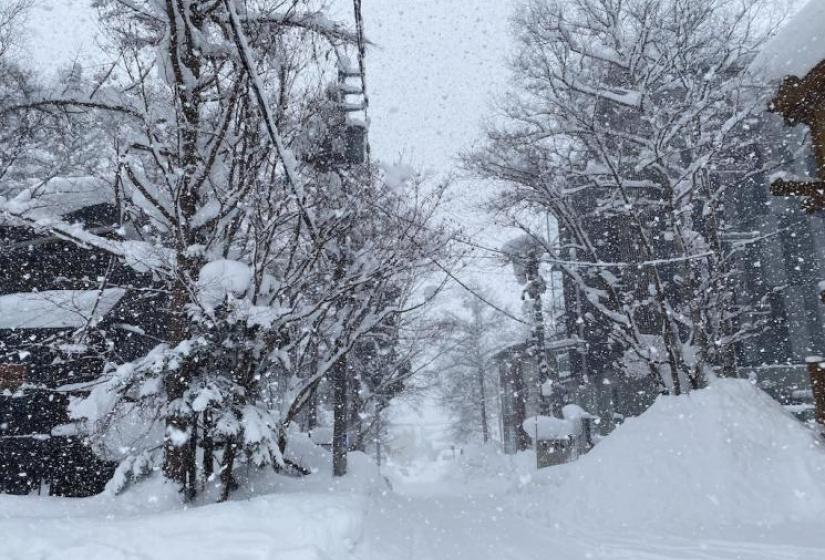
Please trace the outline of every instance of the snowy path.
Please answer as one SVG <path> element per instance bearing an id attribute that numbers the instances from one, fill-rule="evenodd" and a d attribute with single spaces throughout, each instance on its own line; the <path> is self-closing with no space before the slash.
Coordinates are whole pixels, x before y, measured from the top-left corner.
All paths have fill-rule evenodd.
<path id="1" fill-rule="evenodd" d="M 80 500 L 0 495 L 0 560 L 440 560 L 825 560 L 825 456 L 819 439 L 772 400 L 745 381 L 719 379 L 711 388 L 683 397 L 662 398 L 642 416 L 629 420 L 577 462 L 537 471 L 532 453 L 503 456 L 493 447 L 472 449 L 435 461 L 419 460 L 385 466 L 383 475 L 365 454 L 349 454 L 349 476 L 333 479 L 328 454 L 312 444 L 299 450 L 302 461 L 318 461 L 318 473 L 298 479 L 247 469 L 243 488 L 230 503 L 214 504 L 208 492 L 201 498 L 211 505 L 182 509 L 176 488 L 155 476 L 117 497 L 103 495 Z M 384 482 L 384 474 L 392 481 L 393 491 Z"/>
<path id="2" fill-rule="evenodd" d="M 771 530 L 746 527 L 698 536 L 650 531 L 589 529 L 527 518 L 525 499 L 537 504 L 539 496 L 516 494 L 490 480 L 472 489 L 452 479 L 439 476 L 416 482 L 396 481 L 396 491 L 375 489 L 333 488 L 328 479 L 254 498 L 182 510 L 170 503 L 162 490 L 149 488 L 111 502 L 104 499 L 68 500 L 29 497 L 0 496 L 0 560 L 277 560 L 820 560 L 825 558 L 825 521 L 817 527 L 794 526 Z M 548 503 L 547 508 L 564 506 Z"/>
<path id="3" fill-rule="evenodd" d="M 820 528 L 800 527 L 778 531 L 738 530 L 736 536 L 726 532 L 714 537 L 691 538 L 686 536 L 586 530 L 543 526 L 521 514 L 513 504 L 518 503 L 498 495 L 464 494 L 441 483 L 399 488 L 399 493 L 381 491 L 368 498 L 336 492 L 276 495 L 188 510 L 112 514 L 92 503 L 0 496 L 0 559 L 5 560 L 213 560 L 663 560 L 819 560 L 825 557 L 825 523 Z"/>
<path id="4" fill-rule="evenodd" d="M 372 500 L 364 523 L 364 534 L 353 554 L 358 560 L 600 560 L 817 560 L 825 558 L 825 522 L 819 527 L 799 527 L 774 531 L 749 528 L 721 531 L 718 536 L 692 537 L 673 535 L 602 531 L 597 532 L 565 527 L 547 527 L 527 518 L 513 506 L 513 502 L 496 495 L 456 495 L 456 490 L 436 483 L 399 488 L 399 493 L 387 493 Z M 817 543 L 806 546 L 791 544 L 796 542 Z"/>

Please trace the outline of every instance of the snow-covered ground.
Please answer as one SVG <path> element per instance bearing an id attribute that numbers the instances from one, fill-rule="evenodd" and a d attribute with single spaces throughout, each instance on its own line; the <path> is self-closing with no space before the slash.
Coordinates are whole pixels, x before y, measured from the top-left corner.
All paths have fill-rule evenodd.
<path id="1" fill-rule="evenodd" d="M 629 421 L 577 463 L 536 472 L 530 452 L 514 457 L 499 456 L 494 448 L 465 450 L 463 454 L 442 453 L 440 460 L 386 467 L 382 474 L 362 455 L 353 455 L 353 475 L 333 482 L 326 469 L 303 480 L 281 478 L 262 482 L 255 497 L 241 495 L 229 503 L 181 509 L 172 490 L 155 480 L 117 497 L 102 496 L 80 500 L 0 496 L 0 559 L 120 560 L 245 559 L 264 560 L 516 560 L 550 558 L 558 560 L 601 559 L 652 560 L 813 560 L 825 557 L 825 453 L 809 431 L 746 381 L 718 381 L 710 389 L 685 397 L 661 398 L 647 414 Z"/>

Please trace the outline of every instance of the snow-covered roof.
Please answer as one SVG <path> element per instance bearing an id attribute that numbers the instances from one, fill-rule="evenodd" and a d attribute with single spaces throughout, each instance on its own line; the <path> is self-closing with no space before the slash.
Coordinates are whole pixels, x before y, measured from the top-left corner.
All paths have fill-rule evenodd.
<path id="1" fill-rule="evenodd" d="M 7 206 L 16 213 L 32 219 L 45 219 L 63 216 L 91 206 L 114 202 L 114 192 L 111 185 L 94 177 L 69 177 L 67 178 L 54 178 L 41 185 L 26 188 L 7 202 Z"/>
<path id="2" fill-rule="evenodd" d="M 530 437 L 539 441 L 550 441 L 566 439 L 571 436 L 575 436 L 580 434 L 582 430 L 581 422 L 570 419 L 563 419 L 550 416 L 540 415 L 529 417 L 523 421 L 522 428 Z"/>
<path id="3" fill-rule="evenodd" d="M 786 23 L 768 42 L 754 61 L 751 68 L 753 74 L 769 81 L 779 81 L 788 76 L 793 75 L 803 79 L 814 67 L 825 59 L 825 0 L 809 0 L 807 4 Z"/>
<path id="4" fill-rule="evenodd" d="M 119 288 L 84 291 L 80 290 L 56 290 L 10 294 L 0 296 L 0 329 L 41 329 L 78 328 L 84 326 L 90 320 L 98 320 L 108 314 L 124 295 L 126 290 Z"/>

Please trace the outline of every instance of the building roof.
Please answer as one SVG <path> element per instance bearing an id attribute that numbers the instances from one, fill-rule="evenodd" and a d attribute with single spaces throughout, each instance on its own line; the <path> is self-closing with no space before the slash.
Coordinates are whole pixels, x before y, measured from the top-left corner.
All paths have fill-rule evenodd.
<path id="1" fill-rule="evenodd" d="M 8 200 L 5 205 L 12 211 L 27 218 L 38 220 L 59 217 L 93 206 L 104 204 L 113 204 L 115 199 L 114 190 L 110 184 L 95 177 L 83 176 L 85 177 L 69 177 L 53 178 L 42 184 L 26 188 Z"/>
<path id="2" fill-rule="evenodd" d="M 109 313 L 125 294 L 127 290 L 119 288 L 101 290 L 54 290 L 9 294 L 0 296 L 0 330 L 27 329 L 52 329 L 79 328 L 91 321 L 99 320 Z"/>

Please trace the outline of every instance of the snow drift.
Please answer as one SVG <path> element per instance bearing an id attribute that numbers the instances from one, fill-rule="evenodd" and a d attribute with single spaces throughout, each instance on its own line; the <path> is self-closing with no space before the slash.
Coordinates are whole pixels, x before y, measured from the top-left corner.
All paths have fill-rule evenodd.
<path id="1" fill-rule="evenodd" d="M 825 512 L 825 452 L 811 431 L 782 409 L 778 403 L 745 380 L 716 380 L 709 388 L 681 397 L 662 397 L 643 415 L 629 420 L 577 462 L 540 472 L 537 480 L 547 486 L 540 501 L 532 503 L 532 513 L 549 515 L 578 523 L 641 527 L 688 527 L 695 529 L 723 525 L 768 525 L 807 520 Z"/>
<path id="2" fill-rule="evenodd" d="M 220 492 L 218 480 L 210 482 L 196 501 L 197 507 L 183 506 L 177 486 L 156 475 L 133 485 L 121 495 L 103 494 L 88 498 L 66 498 L 0 495 L 0 560 L 132 560 L 141 559 L 164 560 L 199 559 L 352 560 L 355 546 L 362 536 L 364 520 L 372 493 L 387 492 L 387 484 L 368 456 L 358 452 L 349 453 L 349 474 L 333 480 L 330 454 L 295 434 L 296 445 L 287 449 L 287 456 L 316 471 L 313 475 L 297 478 L 275 474 L 271 469 L 238 468 L 235 475 L 244 482 L 227 503 L 213 504 Z"/>

